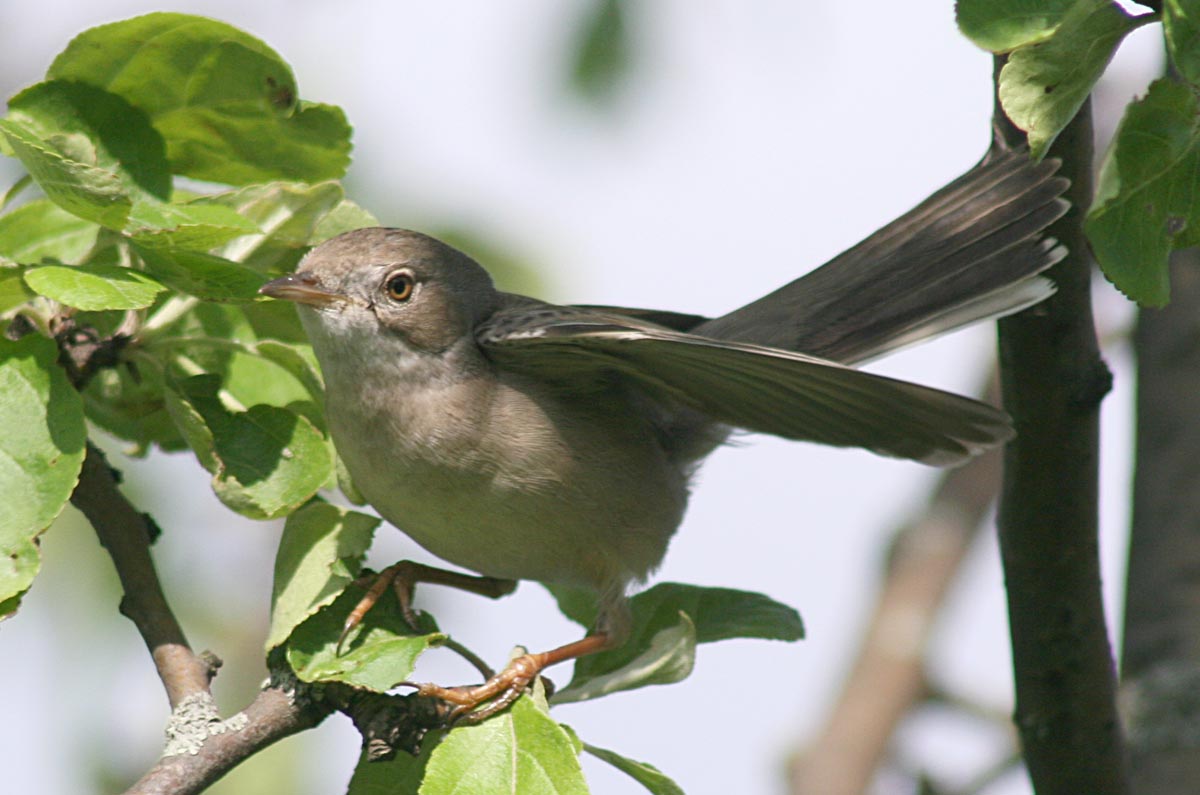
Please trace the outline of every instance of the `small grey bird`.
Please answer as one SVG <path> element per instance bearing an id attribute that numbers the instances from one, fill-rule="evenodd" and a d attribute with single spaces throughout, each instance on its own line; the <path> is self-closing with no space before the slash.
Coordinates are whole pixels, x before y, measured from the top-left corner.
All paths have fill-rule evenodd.
<path id="1" fill-rule="evenodd" d="M 408 578 L 451 583 L 492 595 L 506 592 L 504 581 L 526 579 L 590 588 L 599 598 L 599 621 L 585 639 L 548 652 L 524 655 L 478 688 L 418 687 L 458 705 L 457 713 L 475 721 L 509 705 L 545 666 L 621 644 L 630 629 L 626 591 L 657 568 L 685 511 L 690 479 L 701 460 L 738 428 L 837 446 L 852 446 L 934 465 L 955 465 L 1012 437 L 1008 416 L 984 403 L 850 367 L 919 340 L 1030 306 L 1052 293 L 1052 283 L 1039 275 L 1065 253 L 1042 231 L 1067 210 L 1056 161 L 1031 162 L 1024 153 L 996 150 L 973 169 L 852 249 L 765 297 L 718 318 L 606 306 L 561 306 L 497 291 L 485 269 L 464 254 L 423 234 L 399 229 L 363 228 L 328 240 L 309 253 L 296 270 L 263 286 L 263 294 L 295 302 L 325 377 L 329 429 L 354 483 L 377 512 L 436 555 L 485 577 L 407 568 Z M 360 620 L 370 598 L 351 617 Z"/>

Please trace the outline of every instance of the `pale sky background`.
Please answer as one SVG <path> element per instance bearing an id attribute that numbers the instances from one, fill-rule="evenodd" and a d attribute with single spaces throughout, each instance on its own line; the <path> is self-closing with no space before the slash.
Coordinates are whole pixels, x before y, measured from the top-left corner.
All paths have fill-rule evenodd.
<path id="1" fill-rule="evenodd" d="M 610 114 L 595 113 L 566 94 L 563 85 L 573 26 L 585 4 L 537 0 L 450 2 L 143 2 L 132 0 L 0 2 L 0 91 L 6 96 L 37 80 L 71 36 L 87 27 L 153 10 L 180 10 L 220 18 L 262 38 L 294 66 L 303 98 L 342 105 L 356 129 L 350 192 L 392 226 L 466 225 L 496 240 L 543 271 L 548 299 L 721 313 L 760 296 L 851 245 L 975 163 L 988 141 L 991 61 L 955 31 L 951 1 L 845 3 L 774 0 L 630 2 L 636 62 L 631 88 Z M 849 662 L 875 592 L 888 534 L 921 503 L 937 472 L 869 455 L 753 437 L 713 455 L 697 480 L 690 511 L 657 579 L 759 590 L 801 610 L 809 637 L 798 644 L 736 641 L 702 647 L 690 680 L 556 710 L 588 742 L 655 764 L 690 793 L 780 793 L 786 755 L 821 724 Z M 9 716 L 0 735 L 0 761 L 6 792 L 86 792 L 89 764 L 141 772 L 157 757 L 166 701 L 132 626 L 112 610 L 82 618 L 86 601 L 112 597 L 110 564 L 79 523 L 64 522 L 46 536 L 46 568 L 17 617 L 0 630 L 0 708 Z M 131 462 L 114 455 L 137 499 L 168 531 L 155 550 L 174 601 L 205 603 L 213 619 L 185 627 L 194 645 L 227 657 L 216 691 L 227 714 L 243 705 L 263 671 L 250 652 L 264 635 L 276 525 L 239 519 L 218 505 L 191 456 Z M 937 631 L 933 671 L 949 689 L 1007 713 L 1012 708 L 1004 597 L 991 535 L 972 555 Z M 576 635 L 538 586 L 524 585 L 516 596 L 495 604 L 472 596 L 421 591 L 418 604 L 436 602 L 440 626 L 497 663 L 517 642 L 541 650 Z M 1118 625 L 1129 473 L 1130 371 L 1119 344 L 1105 352 L 1118 384 L 1104 406 L 1103 554 L 1111 624 Z M 994 734 L 928 714 L 910 722 L 897 747 L 948 782 L 963 783 L 1002 753 Z M 893 357 L 875 369 L 958 391 L 972 390 L 992 357 L 992 330 L 983 327 Z M 346 719 L 336 716 L 304 737 L 296 792 L 340 793 L 355 761 L 358 737 Z M 1151 25 L 1125 44 L 1100 106 L 1122 104 L 1157 72 L 1159 28 Z M 377 567 L 422 553 L 398 532 L 384 528 L 369 561 Z M 605 765 L 584 760 L 595 793 L 645 791 Z M 1119 329 L 1130 313 L 1106 284 L 1096 293 L 1104 325 Z M 420 672 L 452 683 L 470 672 L 434 662 Z M 1023 774 L 987 789 L 987 795 L 1028 794 Z M 907 792 L 886 775 L 876 783 L 876 795 Z M 763 698 L 741 696 L 749 682 L 767 687 Z"/>

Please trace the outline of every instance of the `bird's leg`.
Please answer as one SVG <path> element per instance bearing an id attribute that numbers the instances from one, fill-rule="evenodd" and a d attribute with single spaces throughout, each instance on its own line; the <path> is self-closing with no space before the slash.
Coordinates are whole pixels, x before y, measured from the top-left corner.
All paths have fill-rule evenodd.
<path id="1" fill-rule="evenodd" d="M 450 725 L 477 723 L 505 709 L 517 700 L 528 686 L 549 666 L 619 647 L 627 641 L 631 633 L 632 621 L 629 602 L 624 593 L 624 583 L 617 581 L 601 595 L 597 618 L 593 627 L 583 639 L 540 653 L 524 653 L 512 659 L 504 669 L 477 686 L 445 687 L 432 684 L 404 683 L 416 688 L 418 694 L 436 697 L 456 705 L 449 718 Z"/>
<path id="2" fill-rule="evenodd" d="M 545 652 L 523 654 L 512 659 L 504 669 L 479 686 L 445 687 L 434 684 L 402 683 L 415 687 L 418 695 L 435 697 L 458 706 L 450 714 L 449 723 L 462 725 L 478 723 L 504 709 L 516 701 L 528 686 L 549 666 L 612 648 L 620 643 L 608 632 L 595 632 L 579 640 Z"/>
<path id="3" fill-rule="evenodd" d="M 412 629 L 417 629 L 417 616 L 412 604 L 415 585 L 419 582 L 446 585 L 494 599 L 510 594 L 517 588 L 517 582 L 513 580 L 459 573 L 405 560 L 390 566 L 371 578 L 367 592 L 347 617 L 338 641 L 336 653 L 340 655 L 345 640 L 353 628 L 357 626 L 390 585 L 395 589 L 404 619 Z"/>

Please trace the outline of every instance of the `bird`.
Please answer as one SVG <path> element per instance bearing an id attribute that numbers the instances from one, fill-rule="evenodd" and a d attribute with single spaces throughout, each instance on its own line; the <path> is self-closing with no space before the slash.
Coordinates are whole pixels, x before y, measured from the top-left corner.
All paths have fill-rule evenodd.
<path id="1" fill-rule="evenodd" d="M 263 285 L 261 294 L 295 303 L 325 380 L 327 422 L 333 441 L 357 490 L 380 515 L 435 555 L 476 575 L 405 563 L 387 570 L 347 621 L 348 631 L 394 578 L 407 616 L 416 581 L 440 582 L 499 597 L 524 579 L 585 589 L 597 597 L 597 619 L 584 638 L 544 652 L 522 654 L 480 685 L 449 687 L 423 682 L 416 691 L 453 704 L 453 721 L 478 722 L 509 706 L 549 665 L 620 646 L 630 633 L 629 593 L 658 567 L 685 512 L 692 477 L 705 457 L 739 430 L 872 452 L 937 466 L 956 466 L 1012 437 L 1011 419 L 999 409 L 962 396 L 857 369 L 864 362 L 931 337 L 1036 305 L 1055 289 L 1045 273 L 1066 251 L 1045 229 L 1069 210 L 1057 162 L 994 144 L 982 161 L 908 212 L 830 261 L 756 301 L 714 318 L 674 311 L 595 305 L 559 305 L 497 290 L 484 266 L 427 234 L 376 226 L 342 233 L 310 249 L 295 270 Z"/>

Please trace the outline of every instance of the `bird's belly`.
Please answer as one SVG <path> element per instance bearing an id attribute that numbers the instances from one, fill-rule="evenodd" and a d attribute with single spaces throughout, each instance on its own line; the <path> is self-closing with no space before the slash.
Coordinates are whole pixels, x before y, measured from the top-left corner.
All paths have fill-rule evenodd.
<path id="1" fill-rule="evenodd" d="M 510 447 L 492 445 L 486 449 L 466 437 L 453 438 L 453 433 L 416 437 L 388 423 L 376 423 L 381 432 L 366 438 L 344 434 L 336 412 L 331 412 L 330 422 L 339 451 L 358 490 L 381 515 L 439 558 L 489 576 L 552 582 L 604 590 L 623 587 L 628 581 L 642 579 L 657 566 L 682 515 L 686 491 L 682 476 L 662 462 L 657 451 L 626 447 L 613 457 L 611 439 L 589 442 L 576 438 L 539 438 L 537 445 L 517 438 Z M 586 434 L 586 429 L 576 424 L 571 433 Z"/>

